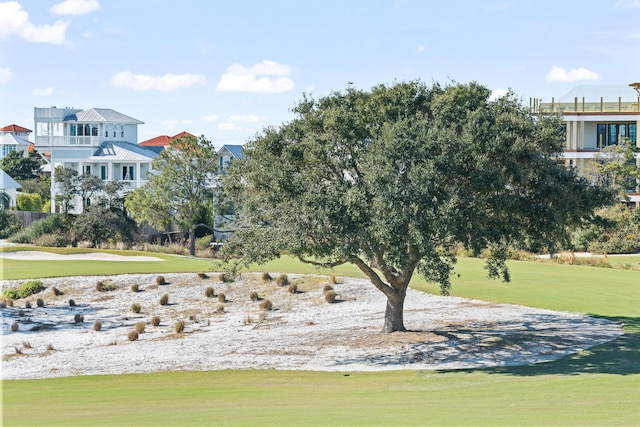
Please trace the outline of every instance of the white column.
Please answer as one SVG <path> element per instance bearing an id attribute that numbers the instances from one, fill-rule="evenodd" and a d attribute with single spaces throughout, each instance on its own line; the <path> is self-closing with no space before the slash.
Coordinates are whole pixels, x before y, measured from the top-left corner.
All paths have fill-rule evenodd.
<path id="1" fill-rule="evenodd" d="M 136 162 L 136 171 L 135 169 L 136 177 L 136 188 L 140 188 L 141 186 L 140 180 L 141 174 L 141 164 L 138 160 L 138 162 Z"/>

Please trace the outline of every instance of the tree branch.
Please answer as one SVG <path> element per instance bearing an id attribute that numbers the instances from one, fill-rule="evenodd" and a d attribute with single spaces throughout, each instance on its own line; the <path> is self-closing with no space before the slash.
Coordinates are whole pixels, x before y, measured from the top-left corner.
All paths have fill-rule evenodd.
<path id="1" fill-rule="evenodd" d="M 391 286 L 387 284 L 382 281 L 377 273 L 362 260 L 358 257 L 352 255 L 351 261 L 362 271 L 367 275 L 377 289 L 384 293 L 387 297 L 391 295 L 395 292 Z"/>

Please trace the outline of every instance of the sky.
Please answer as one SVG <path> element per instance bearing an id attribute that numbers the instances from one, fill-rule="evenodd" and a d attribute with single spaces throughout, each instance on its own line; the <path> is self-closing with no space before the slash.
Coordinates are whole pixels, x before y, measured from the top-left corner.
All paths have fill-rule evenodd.
<path id="1" fill-rule="evenodd" d="M 640 0 L 324 0 L 320 1 L 282 0 L 53 0 L 0 1 L 0 127 L 14 123 L 34 130 L 33 107 L 110 108 L 146 123 L 138 127 L 139 142 L 161 135 L 174 135 L 183 131 L 210 139 L 215 146 L 245 143 L 267 127 L 276 126 L 295 118 L 291 111 L 305 94 L 317 99 L 351 86 L 365 90 L 381 84 L 420 79 L 426 83 L 481 83 L 499 96 L 510 88 L 528 106 L 530 97 L 549 101 L 582 84 L 627 84 L 640 81 Z"/>

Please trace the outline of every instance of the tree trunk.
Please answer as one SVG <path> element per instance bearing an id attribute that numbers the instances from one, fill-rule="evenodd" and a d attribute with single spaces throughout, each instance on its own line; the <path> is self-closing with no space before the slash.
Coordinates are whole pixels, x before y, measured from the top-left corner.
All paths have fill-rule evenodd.
<path id="1" fill-rule="evenodd" d="M 382 333 L 389 333 L 399 331 L 406 331 L 403 321 L 403 309 L 406 293 L 405 291 L 396 291 L 387 295 L 387 302 L 385 312 L 385 320 Z"/>
<path id="2" fill-rule="evenodd" d="M 192 256 L 196 255 L 195 254 L 195 228 L 192 224 L 189 229 L 189 254 Z"/>

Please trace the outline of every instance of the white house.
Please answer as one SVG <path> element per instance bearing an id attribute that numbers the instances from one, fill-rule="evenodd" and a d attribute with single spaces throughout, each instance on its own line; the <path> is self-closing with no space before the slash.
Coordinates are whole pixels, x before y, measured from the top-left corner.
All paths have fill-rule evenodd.
<path id="1" fill-rule="evenodd" d="M 10 153 L 14 151 L 21 152 L 23 157 L 28 157 L 29 153 L 29 147 L 31 143 L 27 140 L 19 136 L 13 135 L 15 134 L 6 133 L 4 134 L 0 134 L 0 160 L 7 156 Z"/>
<path id="2" fill-rule="evenodd" d="M 535 113 L 552 112 L 560 112 L 563 116 L 563 121 L 566 127 L 566 141 L 563 156 L 565 165 L 569 167 L 575 167 L 580 171 L 585 170 L 590 162 L 597 158 L 602 150 L 608 146 L 617 144 L 624 139 L 628 139 L 632 143 L 639 147 L 638 130 L 640 126 L 640 82 L 629 85 L 588 85 L 578 86 L 557 100 L 553 98 L 550 103 L 544 103 L 537 100 L 531 100 L 531 108 Z M 628 188 L 626 193 L 631 203 L 640 208 L 640 182 L 636 182 L 636 187 Z M 635 158 L 636 165 L 640 168 L 640 154 L 636 153 Z"/>
<path id="3" fill-rule="evenodd" d="M 128 191 L 144 185 L 146 173 L 151 170 L 151 163 L 158 153 L 137 145 L 138 135 L 137 126 L 144 123 L 111 109 L 95 108 L 84 110 L 69 108 L 35 108 L 34 110 L 35 134 L 35 148 L 49 153 L 52 171 L 59 166 L 76 169 L 80 175 L 87 173 L 92 174 L 104 181 L 118 180 L 124 182 Z M 52 172 L 51 193 L 52 200 L 55 200 L 58 188 Z M 81 212 L 82 206 L 79 197 L 74 204 L 75 208 L 74 212 Z M 52 212 L 56 205 L 52 203 Z"/>
<path id="4" fill-rule="evenodd" d="M 12 208 L 16 206 L 17 190 L 21 188 L 20 184 L 18 183 L 5 172 L 0 168 L 0 192 L 3 192 L 8 195 L 9 201 L 9 207 Z"/>

